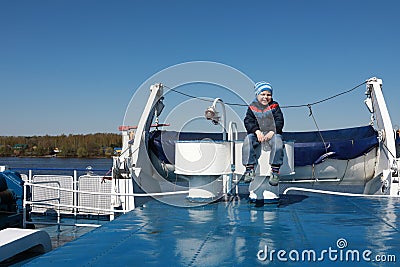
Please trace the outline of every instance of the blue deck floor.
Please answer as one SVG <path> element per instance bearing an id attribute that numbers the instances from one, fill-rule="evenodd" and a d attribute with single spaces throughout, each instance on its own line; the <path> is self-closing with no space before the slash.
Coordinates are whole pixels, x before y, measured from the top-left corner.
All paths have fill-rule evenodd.
<path id="1" fill-rule="evenodd" d="M 184 208 L 168 205 L 156 200 L 149 201 L 145 205 L 114 220 L 51 252 L 29 262 L 26 266 L 255 266 L 265 265 L 276 266 L 398 266 L 400 259 L 400 199 L 376 198 L 357 198 L 312 194 L 306 197 L 298 195 L 285 196 L 279 205 L 259 205 L 251 204 L 245 199 L 234 198 L 200 207 Z M 181 196 L 177 201 L 186 201 Z M 376 261 L 385 259 L 385 263 Z"/>

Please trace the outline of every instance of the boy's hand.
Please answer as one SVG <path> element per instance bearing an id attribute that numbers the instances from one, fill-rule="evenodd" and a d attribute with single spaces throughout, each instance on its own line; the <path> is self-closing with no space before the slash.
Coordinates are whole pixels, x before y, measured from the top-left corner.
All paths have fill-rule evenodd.
<path id="1" fill-rule="evenodd" d="M 272 139 L 272 138 L 274 134 L 274 132 L 273 131 L 269 131 L 264 137 L 264 141 L 266 142 Z"/>
<path id="2" fill-rule="evenodd" d="M 264 141 L 264 137 L 263 133 L 259 130 L 255 131 L 255 133 L 257 137 L 257 139 L 260 143 Z"/>

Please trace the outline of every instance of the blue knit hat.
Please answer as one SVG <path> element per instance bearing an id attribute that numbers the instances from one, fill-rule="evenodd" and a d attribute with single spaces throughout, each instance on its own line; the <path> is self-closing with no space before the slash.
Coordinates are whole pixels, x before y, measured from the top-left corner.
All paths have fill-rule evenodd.
<path id="1" fill-rule="evenodd" d="M 254 87 L 255 95 L 258 96 L 261 92 L 265 91 L 269 91 L 272 95 L 273 93 L 273 89 L 270 83 L 263 81 L 259 81 L 261 82 L 257 82 Z"/>

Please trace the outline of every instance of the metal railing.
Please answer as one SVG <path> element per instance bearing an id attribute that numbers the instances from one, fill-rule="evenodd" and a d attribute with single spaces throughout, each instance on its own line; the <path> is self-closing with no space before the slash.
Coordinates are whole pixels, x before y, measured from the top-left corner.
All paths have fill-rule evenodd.
<path id="1" fill-rule="evenodd" d="M 118 207 L 113 207 L 111 201 L 111 197 L 121 197 L 125 196 L 136 197 L 152 197 L 182 194 L 187 194 L 189 191 L 179 191 L 155 193 L 122 193 L 112 192 L 111 182 L 103 182 L 112 177 L 93 175 L 90 173 L 78 176 L 78 170 L 73 170 L 73 176 L 63 175 L 34 175 L 30 169 L 28 175 L 22 175 L 24 179 L 23 214 L 23 225 L 24 229 L 29 224 L 58 225 L 58 230 L 60 226 L 85 226 L 98 227 L 98 224 L 84 224 L 78 223 L 70 224 L 61 222 L 61 215 L 66 214 L 73 215 L 75 219 L 80 215 L 96 215 L 109 216 L 110 221 L 114 219 L 115 214 L 125 213 L 131 211 Z M 49 210 L 55 210 L 57 214 L 57 222 L 52 221 L 48 222 L 44 221 L 29 221 L 27 217 L 28 208 L 33 213 L 44 213 Z M 70 183 L 67 187 L 65 181 L 66 179 Z M 101 187 L 107 183 L 109 187 Z M 27 196 L 27 192 L 31 192 L 31 196 Z M 101 203 L 102 207 L 99 207 L 99 199 Z M 90 181 L 85 185 L 85 180 Z M 53 187 L 51 184 L 57 184 Z M 95 186 L 91 188 L 90 184 Z"/>
<path id="2" fill-rule="evenodd" d="M 29 169 L 28 175 L 22 175 L 24 182 L 23 211 L 23 225 L 24 229 L 29 224 L 58 225 L 58 231 L 60 225 L 75 226 L 92 226 L 97 227 L 97 224 L 81 224 L 79 223 L 69 224 L 61 222 L 61 214 L 73 215 L 75 219 L 79 215 L 95 215 L 110 216 L 110 220 L 114 219 L 113 215 L 119 211 L 111 208 L 111 201 L 105 204 L 105 200 L 100 198 L 105 195 L 109 200 L 111 197 L 111 182 L 107 183 L 106 192 L 104 190 L 104 176 L 92 175 L 92 171 L 84 175 L 78 176 L 78 171 L 88 171 L 86 170 L 72 169 L 73 176 L 65 175 L 55 175 L 41 174 L 33 175 L 33 170 L 50 171 L 59 170 L 61 169 Z M 45 214 L 51 211 L 55 211 L 57 217 L 57 221 L 30 221 L 27 217 L 28 207 L 31 214 L 41 213 Z M 96 196 L 88 200 L 86 196 Z M 71 169 L 62 169 L 62 171 L 71 171 Z M 80 187 L 87 189 L 85 190 L 79 190 Z M 102 207 L 98 207 L 100 202 Z M 92 183 L 92 188 L 89 187 Z M 29 197 L 27 192 L 30 192 Z"/>

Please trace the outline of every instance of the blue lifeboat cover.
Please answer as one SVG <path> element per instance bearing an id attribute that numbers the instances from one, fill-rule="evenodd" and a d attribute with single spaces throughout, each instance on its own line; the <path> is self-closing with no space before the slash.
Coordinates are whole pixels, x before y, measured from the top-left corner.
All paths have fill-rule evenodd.
<path id="1" fill-rule="evenodd" d="M 294 159 L 295 166 L 305 166 L 320 163 L 320 159 L 326 156 L 333 159 L 339 159 L 344 160 L 356 158 L 368 152 L 378 145 L 377 133 L 372 126 L 364 126 L 360 127 L 334 130 L 323 131 L 319 132 L 315 131 L 311 132 L 287 132 L 283 133 L 283 139 L 287 141 L 291 140 L 295 142 L 294 149 L 295 158 Z"/>
<path id="2" fill-rule="evenodd" d="M 324 131 L 296 132 L 283 132 L 283 141 L 294 141 L 294 160 L 295 166 L 305 166 L 320 163 L 323 159 L 328 158 L 346 160 L 358 157 L 366 153 L 378 145 L 377 133 L 372 126 L 363 126 L 359 127 Z M 187 132 L 165 131 L 155 131 L 150 133 L 149 146 L 150 150 L 157 156 L 160 161 L 171 164 L 175 164 L 175 142 L 183 140 L 200 140 L 209 139 L 217 141 L 223 139 L 222 133 L 201 133 Z M 243 139 L 246 133 L 240 133 L 239 138 Z"/>

